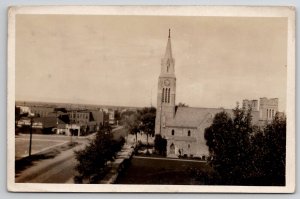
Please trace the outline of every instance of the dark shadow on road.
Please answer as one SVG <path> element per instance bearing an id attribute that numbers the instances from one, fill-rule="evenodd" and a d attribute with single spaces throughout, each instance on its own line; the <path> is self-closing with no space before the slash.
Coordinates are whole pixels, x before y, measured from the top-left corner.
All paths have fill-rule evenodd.
<path id="1" fill-rule="evenodd" d="M 63 151 L 65 151 L 74 147 L 79 144 L 76 142 L 71 143 L 73 144 L 67 143 L 55 148 L 47 150 L 43 152 L 39 153 L 29 156 L 16 160 L 15 161 L 15 177 L 18 177 L 18 173 L 19 174 L 26 169 L 34 165 L 40 161 L 43 160 L 47 159 L 51 159 L 55 157 Z"/>

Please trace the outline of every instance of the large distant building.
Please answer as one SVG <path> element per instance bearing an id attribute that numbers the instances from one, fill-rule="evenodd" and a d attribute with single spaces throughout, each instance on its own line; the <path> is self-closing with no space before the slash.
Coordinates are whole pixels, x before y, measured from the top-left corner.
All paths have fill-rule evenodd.
<path id="1" fill-rule="evenodd" d="M 99 130 L 100 126 L 104 125 L 105 121 L 106 123 L 108 119 L 107 117 L 108 117 L 104 111 L 100 110 L 69 110 L 68 113 L 70 119 L 70 123 L 72 124 L 76 124 L 80 125 L 83 130 L 86 131 L 95 131 Z"/>
<path id="2" fill-rule="evenodd" d="M 211 124 L 215 115 L 220 112 L 226 111 L 231 117 L 233 113 L 231 109 L 213 108 L 175 107 L 176 91 L 175 60 L 172 55 L 171 41 L 170 32 L 169 33 L 165 54 L 161 61 L 161 72 L 158 80 L 157 109 L 155 125 L 155 134 L 159 134 L 163 137 L 167 139 L 167 156 L 170 157 L 186 156 L 191 157 L 199 157 L 208 156 L 209 152 L 204 137 L 205 128 L 209 127 Z M 271 121 L 278 109 L 278 98 L 274 99 L 260 98 L 260 102 L 258 105 L 258 100 L 243 100 L 243 107 L 252 107 L 252 118 L 253 124 L 262 125 L 266 124 L 266 122 Z"/>
<path id="3" fill-rule="evenodd" d="M 48 116 L 48 114 L 54 112 L 54 107 L 37 106 L 31 106 L 30 109 L 31 111 L 35 116 L 44 117 Z"/>

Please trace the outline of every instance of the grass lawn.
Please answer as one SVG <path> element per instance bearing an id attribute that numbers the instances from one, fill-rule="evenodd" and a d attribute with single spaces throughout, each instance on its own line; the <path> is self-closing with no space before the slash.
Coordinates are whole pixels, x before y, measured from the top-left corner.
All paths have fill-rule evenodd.
<path id="1" fill-rule="evenodd" d="M 160 159 L 149 159 L 132 157 L 130 166 L 121 173 L 120 174 L 116 182 L 118 184 L 161 184 L 184 185 L 201 184 L 205 184 L 205 180 L 197 178 L 193 171 L 196 169 L 205 172 L 210 172 L 211 168 L 204 162 L 200 162 L 180 160 Z"/>
<path id="2" fill-rule="evenodd" d="M 67 141 L 57 141 L 41 140 L 37 140 L 33 139 L 32 142 L 32 154 L 33 154 L 44 149 L 55 146 L 61 144 L 65 143 Z M 15 157 L 18 158 L 28 156 L 29 146 L 29 138 L 28 140 L 23 139 L 21 140 L 16 139 L 15 143 L 16 143 L 15 147 L 16 145 Z"/>

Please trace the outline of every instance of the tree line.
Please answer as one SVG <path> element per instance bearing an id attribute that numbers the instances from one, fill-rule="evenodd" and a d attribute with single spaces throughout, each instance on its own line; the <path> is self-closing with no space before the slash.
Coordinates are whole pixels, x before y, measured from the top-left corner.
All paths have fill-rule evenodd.
<path id="1" fill-rule="evenodd" d="M 209 162 L 215 173 L 213 183 L 217 184 L 232 185 L 262 185 L 266 186 L 270 185 L 277 186 L 285 186 L 286 138 L 286 117 L 276 114 L 271 123 L 261 128 L 257 126 L 252 125 L 252 120 L 251 109 L 240 108 L 237 106 L 233 111 L 233 117 L 224 111 L 215 115 L 212 125 L 205 129 L 205 139 L 210 153 Z"/>

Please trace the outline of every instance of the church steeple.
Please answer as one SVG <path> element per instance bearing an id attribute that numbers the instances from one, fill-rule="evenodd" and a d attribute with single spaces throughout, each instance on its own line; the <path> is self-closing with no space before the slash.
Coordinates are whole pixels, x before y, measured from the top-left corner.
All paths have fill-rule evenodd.
<path id="1" fill-rule="evenodd" d="M 167 44 L 164 57 L 162 58 L 161 65 L 161 75 L 159 76 L 174 76 L 175 71 L 174 67 L 175 61 L 172 55 L 171 37 L 171 32 L 169 28 L 169 32 Z"/>
<path id="2" fill-rule="evenodd" d="M 170 28 L 167 43 L 166 50 L 164 56 L 161 60 L 161 72 L 158 81 L 157 104 L 156 118 L 155 131 L 156 134 L 160 134 L 165 126 L 167 121 L 173 118 L 175 114 L 175 109 L 176 87 L 176 80 L 174 66 L 175 65 L 175 61 L 172 55 L 171 41 Z"/>
<path id="3" fill-rule="evenodd" d="M 170 30 L 169 28 L 169 32 L 167 44 L 164 58 L 166 59 L 170 58 L 168 59 L 172 59 L 172 55 L 171 40 Z"/>

